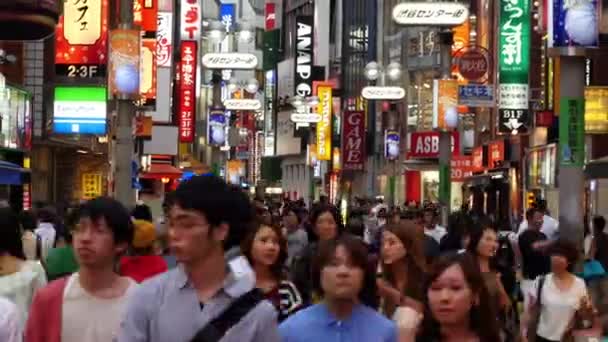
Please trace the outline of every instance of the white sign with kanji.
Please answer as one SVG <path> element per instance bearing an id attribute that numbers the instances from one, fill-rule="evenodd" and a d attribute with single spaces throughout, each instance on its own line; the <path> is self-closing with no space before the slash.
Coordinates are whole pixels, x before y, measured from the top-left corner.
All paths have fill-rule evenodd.
<path id="1" fill-rule="evenodd" d="M 181 39 L 187 41 L 199 41 L 201 37 L 201 23 L 202 19 L 201 6 L 200 0 L 181 0 L 181 18 L 180 25 Z"/>
<path id="2" fill-rule="evenodd" d="M 396 5 L 393 9 L 392 16 L 394 21 L 398 24 L 403 25 L 456 26 L 465 22 L 469 16 L 469 10 L 464 4 L 451 2 L 407 2 Z"/>

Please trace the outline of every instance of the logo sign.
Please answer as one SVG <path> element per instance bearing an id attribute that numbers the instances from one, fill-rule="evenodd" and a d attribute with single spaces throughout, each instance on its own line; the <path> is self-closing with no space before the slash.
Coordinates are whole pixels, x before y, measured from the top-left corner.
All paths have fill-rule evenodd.
<path id="1" fill-rule="evenodd" d="M 364 170 L 365 160 L 366 156 L 365 115 L 363 111 L 347 111 L 343 113 L 342 130 L 342 170 L 353 170 L 360 171 Z"/>
<path id="2" fill-rule="evenodd" d="M 384 147 L 385 153 L 385 159 L 393 161 L 399 159 L 400 136 L 398 132 L 394 130 L 385 130 L 384 142 L 385 148 Z"/>
<path id="3" fill-rule="evenodd" d="M 314 19 L 313 16 L 296 16 L 296 47 L 295 80 L 295 95 L 303 96 L 304 97 L 311 96 L 313 92 L 312 84 L 313 80 L 313 64 L 314 58 L 313 51 L 314 47 L 313 34 Z"/>
<path id="4" fill-rule="evenodd" d="M 196 108 L 196 82 L 197 64 L 196 60 L 197 54 L 197 43 L 193 41 L 182 41 L 181 48 L 180 82 L 179 130 L 179 141 L 183 143 L 191 143 L 194 139 L 194 128 Z"/>
<path id="5" fill-rule="evenodd" d="M 157 40 L 156 49 L 156 59 L 158 67 L 170 67 L 172 60 L 172 41 L 173 35 L 172 31 L 173 23 L 173 17 L 172 13 L 168 12 L 159 12 L 157 16 L 157 29 L 156 36 Z"/>
<path id="6" fill-rule="evenodd" d="M 433 127 L 442 130 L 448 130 L 455 127 L 457 124 L 458 115 L 457 111 L 458 101 L 458 81 L 454 79 L 449 79 L 445 80 L 433 80 Z M 456 120 L 456 123 L 451 121 Z"/>
<path id="7" fill-rule="evenodd" d="M 530 5 L 529 0 L 500 0 L 500 15 L 499 28 L 500 32 L 499 49 L 499 133 L 506 134 L 520 134 L 528 132 L 528 84 L 530 37 Z"/>
<path id="8" fill-rule="evenodd" d="M 199 41 L 201 37 L 201 21 L 202 17 L 200 0 L 181 0 L 181 19 L 180 26 L 181 30 L 180 35 L 182 41 Z"/>
<path id="9" fill-rule="evenodd" d="M 143 31 L 149 32 L 153 32 L 157 31 L 157 0 L 133 0 L 133 21 L 136 26 L 140 26 Z"/>
<path id="10" fill-rule="evenodd" d="M 54 91 L 53 131 L 58 134 L 91 134 L 102 135 L 106 133 L 107 99 L 107 92 L 105 87 L 73 86 L 57 86 Z"/>
<path id="11" fill-rule="evenodd" d="M 255 69 L 258 64 L 258 59 L 254 54 L 246 53 L 208 53 L 203 56 L 202 62 L 205 67 L 209 69 L 220 69 L 243 70 L 250 70 Z"/>
<path id="12" fill-rule="evenodd" d="M 257 111 L 262 109 L 262 103 L 257 99 L 226 99 L 223 103 L 226 110 L 242 111 L 244 110 Z"/>
<path id="13" fill-rule="evenodd" d="M 502 167 L 505 159 L 505 144 L 504 140 L 499 140 L 488 143 L 488 158 L 489 168 L 493 169 Z"/>
<path id="14" fill-rule="evenodd" d="M 462 182 L 468 177 L 472 176 L 473 172 L 472 162 L 472 156 L 467 156 L 462 155 L 458 156 L 452 156 L 450 162 L 451 160 L 451 182 Z"/>
<path id="15" fill-rule="evenodd" d="M 318 160 L 331 160 L 331 144 L 332 136 L 331 131 L 332 105 L 332 90 L 331 86 L 319 86 L 317 89 L 317 94 L 319 98 L 319 104 L 316 111 L 321 115 L 321 120 L 317 125 L 317 156 Z"/>
<path id="16" fill-rule="evenodd" d="M 458 85 L 458 104 L 460 105 L 474 107 L 494 107 L 495 105 L 494 90 L 493 85 L 488 85 L 471 84 L 467 85 Z"/>
<path id="17" fill-rule="evenodd" d="M 469 18 L 469 9 L 464 5 L 459 3 L 447 2 L 430 3 L 426 2 L 409 2 L 397 4 L 393 9 L 392 14 L 393 19 L 397 24 L 404 25 L 431 26 L 456 26 L 464 23 Z"/>
<path id="18" fill-rule="evenodd" d="M 584 165 L 585 149 L 584 134 L 585 134 L 584 111 L 585 103 L 584 98 L 568 97 L 561 97 L 560 102 L 559 133 L 560 165 L 565 166 L 576 166 L 581 167 Z"/>
<path id="19" fill-rule="evenodd" d="M 223 146 L 226 142 L 226 117 L 224 111 L 220 110 L 212 110 L 209 112 L 208 129 L 208 141 L 209 145 L 218 146 Z"/>
<path id="20" fill-rule="evenodd" d="M 480 47 L 476 47 L 472 48 L 464 48 L 464 50 L 457 53 L 455 62 L 458 72 L 463 79 L 470 81 L 477 81 L 487 77 L 490 65 L 490 56 L 487 50 Z"/>
<path id="21" fill-rule="evenodd" d="M 108 0 L 95 0 L 81 1 L 71 0 L 63 2 L 64 9 L 56 28 L 56 43 L 55 67 L 57 76 L 64 76 L 78 78 L 102 77 L 106 76 L 107 36 L 108 21 L 107 16 Z"/>
<path id="22" fill-rule="evenodd" d="M 276 4 L 271 2 L 267 2 L 265 5 L 265 30 L 268 31 L 275 29 L 276 23 Z"/>
<path id="23" fill-rule="evenodd" d="M 234 4 L 226 4 L 222 3 L 220 6 L 219 20 L 225 28 L 226 32 L 230 32 L 234 26 L 235 6 Z"/>
<path id="24" fill-rule="evenodd" d="M 322 119 L 322 115 L 315 113 L 292 113 L 290 117 L 291 121 L 295 123 L 316 123 L 320 122 L 323 118 Z"/>
<path id="25" fill-rule="evenodd" d="M 483 159 L 484 155 L 484 151 L 483 146 L 475 147 L 472 151 L 472 164 L 473 170 L 474 172 L 483 171 L 485 167 L 484 168 L 484 163 Z"/>
<path id="26" fill-rule="evenodd" d="M 410 136 L 410 148 L 409 157 L 417 159 L 430 158 L 439 158 L 439 132 L 431 131 L 427 132 L 413 132 Z M 458 155 L 460 150 L 460 143 L 458 131 L 454 131 L 451 135 L 451 147 L 452 155 Z"/>
<path id="27" fill-rule="evenodd" d="M 142 41 L 141 57 L 140 86 L 140 93 L 145 103 L 148 104 L 149 100 L 154 100 L 156 97 L 156 82 L 157 68 L 155 55 L 156 45 L 156 39 L 143 38 Z"/>
<path id="28" fill-rule="evenodd" d="M 400 100 L 404 98 L 406 93 L 404 89 L 400 87 L 391 87 L 371 86 L 367 86 L 362 89 L 362 95 L 365 99 L 372 100 Z"/>
<path id="29" fill-rule="evenodd" d="M 110 47 L 110 62 L 109 67 L 110 75 L 108 80 L 110 93 L 115 96 L 126 97 L 132 99 L 139 99 L 140 93 L 140 39 L 141 33 L 137 30 L 115 29 L 110 32 L 110 37 L 109 41 Z"/>
<path id="30" fill-rule="evenodd" d="M 549 10 L 548 23 L 548 43 L 549 47 L 577 46 L 592 47 L 597 47 L 599 44 L 599 9 L 600 5 L 598 0 L 548 0 L 547 5 Z"/>

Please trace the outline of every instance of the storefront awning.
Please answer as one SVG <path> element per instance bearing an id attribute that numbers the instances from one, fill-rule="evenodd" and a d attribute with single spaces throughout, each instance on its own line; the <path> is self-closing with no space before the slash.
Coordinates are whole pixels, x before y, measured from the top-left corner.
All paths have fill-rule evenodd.
<path id="1" fill-rule="evenodd" d="M 173 179 L 180 178 L 182 174 L 181 170 L 169 164 L 151 163 L 149 171 L 143 173 L 139 178 L 150 179 L 157 179 L 159 180 L 163 178 L 169 178 Z"/>
<path id="2" fill-rule="evenodd" d="M 608 178 L 608 157 L 604 158 L 598 159 L 597 160 L 591 161 L 585 165 L 584 173 L 586 179 L 604 179 Z"/>
<path id="3" fill-rule="evenodd" d="M 0 161 L 0 185 L 22 185 L 22 174 L 29 171 L 16 164 L 4 161 Z"/>

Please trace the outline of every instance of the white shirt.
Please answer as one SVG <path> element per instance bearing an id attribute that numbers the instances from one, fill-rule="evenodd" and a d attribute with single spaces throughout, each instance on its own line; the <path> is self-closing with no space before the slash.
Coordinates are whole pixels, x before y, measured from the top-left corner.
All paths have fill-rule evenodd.
<path id="1" fill-rule="evenodd" d="M 104 299 L 95 297 L 88 293 L 80 285 L 78 273 L 74 273 L 67 282 L 64 292 L 62 311 L 61 342 L 110 342 L 116 340 L 119 330 L 121 320 L 126 309 L 127 301 L 137 286 L 135 282 L 130 279 L 130 285 L 123 296 L 110 299 Z"/>
<path id="2" fill-rule="evenodd" d="M 569 324 L 580 305 L 581 298 L 588 295 L 584 281 L 576 276 L 571 288 L 566 291 L 560 291 L 556 286 L 553 279 L 553 273 L 546 275 L 541 294 L 541 314 L 537 330 L 537 334 L 545 339 L 558 341 L 561 340 Z M 533 294 L 536 295 L 538 287 L 538 280 L 536 280 Z"/>
<path id="3" fill-rule="evenodd" d="M 41 260 L 46 260 L 47 255 L 49 250 L 54 247 L 55 242 L 56 238 L 56 231 L 52 223 L 40 223 L 39 226 L 35 230 L 35 234 L 40 237 L 41 241 Z"/>
<path id="4" fill-rule="evenodd" d="M 440 243 L 442 238 L 447 234 L 447 230 L 443 226 L 437 225 L 436 224 L 434 229 L 429 229 L 425 226 L 424 231 L 426 235 L 431 237 L 438 243 Z"/>
<path id="5" fill-rule="evenodd" d="M 5 342 L 22 342 L 22 328 L 23 326 L 20 322 L 20 314 L 16 305 L 7 299 L 0 297 L 0 341 Z"/>
<path id="6" fill-rule="evenodd" d="M 543 215 L 543 224 L 540 231 L 546 235 L 548 240 L 554 240 L 558 238 L 559 228 L 559 222 L 553 218 L 547 215 Z M 527 220 L 523 220 L 519 226 L 517 234 L 517 238 L 526 230 L 528 229 L 528 224 Z"/>
<path id="7" fill-rule="evenodd" d="M 27 321 L 29 310 L 32 303 L 34 294 L 41 288 L 47 284 L 47 280 L 44 268 L 38 261 L 25 261 L 17 272 L 5 275 L 0 277 L 0 296 L 8 299 L 17 306 L 20 317 L 20 321 L 23 325 Z"/>

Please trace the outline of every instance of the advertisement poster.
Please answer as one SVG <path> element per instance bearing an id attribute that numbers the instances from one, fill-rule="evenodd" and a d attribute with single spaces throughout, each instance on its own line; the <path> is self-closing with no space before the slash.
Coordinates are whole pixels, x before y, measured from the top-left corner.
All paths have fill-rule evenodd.
<path id="1" fill-rule="evenodd" d="M 458 104 L 458 95 L 459 91 L 458 84 L 458 80 L 433 80 L 433 128 L 443 130 L 448 130 L 455 127 L 457 124 L 458 114 L 457 110 Z M 452 122 L 455 118 L 456 122 Z"/>
<path id="2" fill-rule="evenodd" d="M 181 30 L 180 35 L 182 41 L 199 41 L 201 37 L 201 19 L 202 17 L 200 0 L 181 0 L 181 19 L 180 26 Z"/>
<path id="3" fill-rule="evenodd" d="M 159 12 L 157 18 L 157 29 L 156 36 L 157 40 L 156 49 L 156 59 L 158 67 L 170 67 L 172 58 L 173 44 L 172 40 L 173 36 L 172 26 L 173 24 L 173 14 L 168 12 Z"/>
<path id="4" fill-rule="evenodd" d="M 529 125 L 528 92 L 528 77 L 530 61 L 530 0 L 500 0 L 499 43 L 499 108 L 498 133 L 505 134 L 518 134 L 527 133 Z"/>
<path id="5" fill-rule="evenodd" d="M 191 143 L 194 139 L 194 128 L 196 108 L 196 90 L 197 56 L 197 43 L 193 41 L 182 41 L 181 46 L 180 86 L 179 119 L 179 141 L 183 143 Z"/>
<path id="6" fill-rule="evenodd" d="M 226 141 L 226 116 L 223 110 L 212 110 L 209 112 L 208 127 L 208 144 L 214 146 L 223 146 Z"/>
<path id="7" fill-rule="evenodd" d="M 385 149 L 385 158 L 392 161 L 397 160 L 399 157 L 400 138 L 399 133 L 395 130 L 386 130 L 384 139 Z"/>
<path id="8" fill-rule="evenodd" d="M 582 167 L 584 164 L 585 151 L 584 136 L 585 133 L 584 128 L 584 99 L 573 97 L 561 97 L 560 102 L 559 135 L 559 145 L 560 165 L 565 166 L 573 166 Z"/>
<path id="9" fill-rule="evenodd" d="M 117 96 L 126 97 L 132 99 L 139 99 L 140 81 L 140 31 L 136 30 L 117 29 L 110 31 L 110 52 L 109 77 L 108 81 L 110 94 Z"/>
<path id="10" fill-rule="evenodd" d="M 154 105 L 156 97 L 156 93 L 157 87 L 156 82 L 157 68 L 155 55 L 156 47 L 156 39 L 144 38 L 142 42 L 141 59 L 140 92 L 144 105 Z"/>
<path id="11" fill-rule="evenodd" d="M 451 163 L 451 182 L 462 182 L 468 177 L 472 176 L 473 172 L 473 161 L 472 156 L 467 156 L 464 155 L 460 156 L 452 156 L 450 161 Z"/>
<path id="12" fill-rule="evenodd" d="M 342 169 L 346 171 L 360 171 L 364 170 L 366 154 L 365 118 L 365 113 L 362 111 L 345 111 L 343 114 L 342 139 Z"/>
<path id="13" fill-rule="evenodd" d="M 133 17 L 134 25 L 141 27 L 141 30 L 147 32 L 153 32 L 157 31 L 157 0 L 133 0 Z"/>
<path id="14" fill-rule="evenodd" d="M 602 86 L 585 87 L 585 133 L 590 134 L 603 134 L 608 133 L 608 87 Z"/>
<path id="15" fill-rule="evenodd" d="M 547 0 L 548 22 L 548 47 L 555 47 L 573 46 L 594 47 L 598 47 L 599 43 L 599 14 L 600 6 L 597 0 L 579 0 L 575 1 L 569 0 Z"/>
<path id="16" fill-rule="evenodd" d="M 331 132 L 332 118 L 332 88 L 329 86 L 319 86 L 317 89 L 317 95 L 319 98 L 319 104 L 317 108 L 317 113 L 321 115 L 321 121 L 317 123 L 316 135 L 317 137 L 317 156 L 319 160 L 331 160 L 331 144 L 332 136 Z"/>

